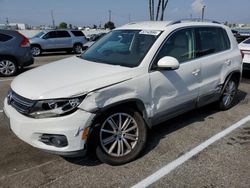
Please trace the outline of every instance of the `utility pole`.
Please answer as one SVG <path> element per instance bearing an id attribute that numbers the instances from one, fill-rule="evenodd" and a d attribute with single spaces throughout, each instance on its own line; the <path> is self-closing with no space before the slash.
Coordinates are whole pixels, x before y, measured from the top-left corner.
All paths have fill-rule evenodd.
<path id="1" fill-rule="evenodd" d="M 204 19 L 204 15 L 206 6 L 204 5 L 202 9 L 202 22 Z"/>
<path id="2" fill-rule="evenodd" d="M 55 28 L 55 24 L 53 12 L 53 8 L 51 11 L 52 24 L 54 30 Z"/>
<path id="3" fill-rule="evenodd" d="M 9 25 L 9 21 L 7 17 L 6 19 L 6 25 L 8 26 Z"/>
<path id="4" fill-rule="evenodd" d="M 129 12 L 129 24 L 131 21 L 131 14 Z"/>
<path id="5" fill-rule="evenodd" d="M 107 11 L 109 12 L 109 22 L 111 22 L 111 10 Z"/>

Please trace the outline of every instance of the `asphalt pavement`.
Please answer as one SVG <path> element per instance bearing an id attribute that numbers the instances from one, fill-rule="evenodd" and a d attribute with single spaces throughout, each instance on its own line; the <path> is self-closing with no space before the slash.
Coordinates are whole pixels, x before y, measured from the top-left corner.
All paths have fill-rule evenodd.
<path id="1" fill-rule="evenodd" d="M 8 130 L 2 112 L 3 106 L 2 102 L 9 88 L 13 78 L 0 78 L 0 187 L 90 187 L 130 187 L 144 180 L 172 162 L 178 159 L 218 133 L 230 127 L 250 114 L 250 72 L 245 72 L 242 80 L 234 107 L 227 111 L 219 111 L 212 105 L 195 110 L 163 123 L 150 130 L 147 146 L 145 152 L 136 160 L 128 164 L 120 166 L 111 166 L 101 163 L 93 155 L 86 158 L 80 158 L 66 159 L 58 156 L 45 153 L 23 142 L 17 138 Z M 178 166 L 158 180 L 147 186 L 150 187 L 201 187 L 205 188 L 222 187 L 250 187 L 250 123 L 247 122 L 207 147 Z M 63 54 L 51 54 L 35 58 L 35 64 L 24 71 L 61 59 L 72 56 Z"/>

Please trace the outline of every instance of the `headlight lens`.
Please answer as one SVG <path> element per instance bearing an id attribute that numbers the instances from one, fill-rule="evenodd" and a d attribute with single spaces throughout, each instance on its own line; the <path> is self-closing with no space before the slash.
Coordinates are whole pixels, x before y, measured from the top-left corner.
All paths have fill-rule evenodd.
<path id="1" fill-rule="evenodd" d="M 43 118 L 56 117 L 69 114 L 70 113 L 74 112 L 81 103 L 83 101 L 84 97 L 76 97 L 78 98 L 64 99 L 47 100 L 41 101 L 37 101 L 33 107 L 32 108 L 29 115 L 34 118 Z"/>

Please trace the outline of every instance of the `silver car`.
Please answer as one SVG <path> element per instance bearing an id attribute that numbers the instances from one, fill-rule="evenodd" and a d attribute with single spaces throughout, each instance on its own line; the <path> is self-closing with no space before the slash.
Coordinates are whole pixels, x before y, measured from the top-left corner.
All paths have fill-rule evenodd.
<path id="1" fill-rule="evenodd" d="M 81 31 L 75 30 L 47 30 L 40 32 L 30 39 L 31 47 L 31 51 L 34 56 L 38 56 L 39 55 L 43 52 L 60 51 L 65 51 L 69 53 L 73 51 L 76 53 L 81 53 L 82 51 L 83 43 L 84 45 L 87 41 L 85 36 Z"/>

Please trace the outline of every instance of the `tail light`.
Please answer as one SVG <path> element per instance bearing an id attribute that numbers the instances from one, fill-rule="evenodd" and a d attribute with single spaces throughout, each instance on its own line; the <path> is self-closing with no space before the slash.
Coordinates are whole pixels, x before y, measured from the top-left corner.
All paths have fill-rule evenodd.
<path id="1" fill-rule="evenodd" d="M 243 60 L 244 56 L 243 50 L 240 50 L 242 58 Z"/>
<path id="2" fill-rule="evenodd" d="M 30 46 L 29 39 L 23 35 L 21 33 L 17 32 L 22 38 L 23 39 L 19 46 L 22 47 L 29 47 Z"/>

